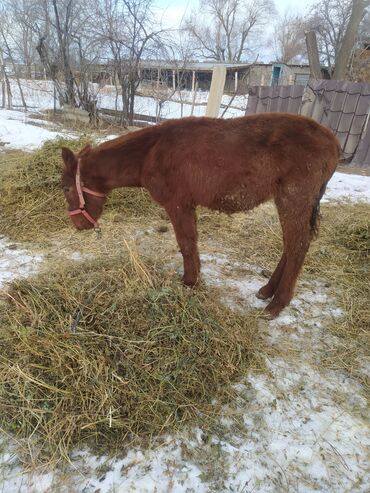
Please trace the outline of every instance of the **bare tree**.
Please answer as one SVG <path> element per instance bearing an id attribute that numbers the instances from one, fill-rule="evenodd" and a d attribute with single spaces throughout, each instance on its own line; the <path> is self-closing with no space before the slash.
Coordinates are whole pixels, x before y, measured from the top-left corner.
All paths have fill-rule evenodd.
<path id="1" fill-rule="evenodd" d="M 267 23 L 269 18 L 275 11 L 273 0 L 201 0 L 199 9 L 208 13 L 208 22 L 203 22 L 198 19 L 204 17 L 194 13 L 186 20 L 185 27 L 192 39 L 199 55 L 207 59 L 223 62 L 240 62 L 253 54 L 254 48 L 258 44 L 254 38 L 254 47 L 249 43 L 255 34 L 260 34 L 260 28 Z"/>
<path id="2" fill-rule="evenodd" d="M 365 16 L 366 19 L 366 9 L 369 5 L 369 0 L 321 0 L 314 4 L 311 10 L 311 14 L 308 20 L 308 27 L 316 31 L 317 35 L 319 55 L 321 63 L 329 67 L 331 73 L 336 77 L 344 78 L 351 54 L 361 34 L 363 23 L 360 23 Z M 334 75 L 334 67 L 339 67 Z"/>
<path id="3" fill-rule="evenodd" d="M 115 73 L 120 85 L 122 101 L 122 121 L 131 125 L 134 117 L 134 104 L 136 91 L 140 82 L 140 62 L 144 56 L 149 57 L 155 53 L 156 57 L 162 48 L 162 41 L 160 36 L 163 32 L 160 26 L 155 26 L 152 8 L 153 0 L 96 0 L 96 14 L 94 35 L 99 39 L 102 46 L 112 60 Z"/>
<path id="4" fill-rule="evenodd" d="M 81 0 L 30 0 L 34 5 L 36 20 L 32 27 L 38 38 L 36 49 L 47 75 L 53 80 L 61 105 L 68 104 L 74 106 L 80 106 L 92 113 L 95 107 L 94 102 L 95 96 L 92 90 L 92 86 L 88 84 L 87 76 L 89 72 L 87 68 L 94 64 L 99 56 L 97 45 L 91 37 L 88 27 L 93 15 L 90 2 L 85 2 Z"/>
<path id="5" fill-rule="evenodd" d="M 316 31 L 317 35 L 319 54 L 321 62 L 325 65 L 332 69 L 335 64 L 338 52 L 350 17 L 352 0 L 320 0 L 313 5 L 308 22 L 310 28 Z"/>
<path id="6" fill-rule="evenodd" d="M 14 28 L 9 13 L 3 4 L 0 7 L 0 49 L 2 53 L 1 56 L 3 68 L 2 73 L 7 88 L 8 100 L 8 107 L 12 107 L 12 98 L 10 82 L 6 72 L 3 55 L 5 55 L 12 65 L 13 73 L 17 84 L 23 107 L 27 110 L 27 107 L 16 63 L 14 52 L 14 46 L 12 43 L 12 37 L 10 34 Z"/>
<path id="7" fill-rule="evenodd" d="M 337 55 L 334 72 L 332 77 L 335 79 L 344 79 L 346 76 L 348 66 L 352 52 L 354 48 L 359 31 L 360 25 L 365 15 L 365 10 L 370 4 L 370 0 L 353 0 L 352 5 L 351 14 Z"/>
<path id="8" fill-rule="evenodd" d="M 303 61 L 306 57 L 305 36 L 306 25 L 303 17 L 296 15 L 292 15 L 285 13 L 284 15 L 279 17 L 277 22 L 274 27 L 274 36 L 276 57 L 276 61 L 283 63 L 295 62 L 298 63 Z"/>
<path id="9" fill-rule="evenodd" d="M 74 86 L 74 78 L 71 67 L 69 51 L 72 35 L 70 28 L 73 14 L 73 0 L 69 0 L 65 3 L 63 11 L 60 7 L 60 1 L 58 8 L 56 0 L 51 0 L 53 12 L 54 12 L 54 25 L 58 41 L 59 57 L 61 68 L 63 72 L 66 89 L 66 99 L 71 104 L 76 105 Z"/>
<path id="10" fill-rule="evenodd" d="M 36 54 L 44 69 L 46 75 L 52 80 L 61 105 L 80 106 L 92 113 L 96 108 L 96 96 L 91 80 L 91 73 L 95 64 L 113 66 L 116 78 L 119 83 L 123 106 L 123 119 L 127 124 L 133 121 L 135 95 L 140 79 L 140 61 L 145 57 L 158 57 L 162 49 L 161 26 L 155 26 L 155 17 L 152 7 L 154 0 L 18 0 L 0 0 L 0 8 L 4 5 L 4 11 L 8 12 L 14 26 L 12 32 L 2 36 L 0 27 L 0 37 L 4 55 L 8 57 L 8 52 L 11 47 L 14 61 L 23 62 L 27 67 L 28 74 L 31 75 L 31 66 Z"/>
<path id="11" fill-rule="evenodd" d="M 365 10 L 363 19 L 360 25 L 358 36 L 359 43 L 365 44 L 370 42 L 370 7 L 368 6 Z"/>
<path id="12" fill-rule="evenodd" d="M 6 98 L 7 100 L 7 107 L 8 109 L 12 109 L 12 94 L 9 79 L 6 70 L 5 65 L 2 48 L 0 46 L 0 72 L 2 91 L 2 107 L 5 108 L 6 102 Z"/>
<path id="13" fill-rule="evenodd" d="M 165 59 L 166 65 L 172 67 L 172 76 L 169 76 L 168 69 L 159 79 L 160 83 L 152 93 L 157 103 L 156 114 L 157 122 L 162 116 L 162 112 L 164 104 L 169 101 L 174 100 L 180 104 L 180 114 L 183 118 L 184 105 L 188 103 L 188 92 L 187 87 L 191 87 L 193 91 L 193 109 L 194 111 L 195 100 L 198 84 L 195 72 L 189 69 L 189 64 L 194 55 L 193 48 L 188 37 L 184 35 L 185 33 L 180 31 L 177 37 L 171 40 L 166 40 L 165 51 Z"/>
<path id="14" fill-rule="evenodd" d="M 25 73 L 28 78 L 32 78 L 32 65 L 37 61 L 36 44 L 37 36 L 33 27 L 37 20 L 35 7 L 33 1 L 25 0 L 19 0 L 16 2 L 12 0 L 0 0 L 10 19 L 11 28 L 7 33 L 7 43 L 11 46 L 14 57 L 18 62 L 23 63 L 26 69 Z"/>

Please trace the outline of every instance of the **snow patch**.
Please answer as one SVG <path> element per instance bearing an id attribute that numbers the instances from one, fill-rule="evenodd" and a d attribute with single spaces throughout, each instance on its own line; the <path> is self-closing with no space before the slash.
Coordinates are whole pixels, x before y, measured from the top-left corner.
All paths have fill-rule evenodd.
<path id="1" fill-rule="evenodd" d="M 33 254 L 23 249 L 19 249 L 17 245 L 10 243 L 3 238 L 0 238 L 0 288 L 7 282 L 9 282 L 16 277 L 25 277 L 34 273 L 37 269 L 39 263 L 43 260 L 42 256 Z"/>
<path id="2" fill-rule="evenodd" d="M 327 189 L 321 202 L 340 201 L 346 200 L 350 202 L 365 202 L 370 203 L 370 176 L 362 176 L 337 172 L 336 172 L 328 183 Z"/>
<path id="3" fill-rule="evenodd" d="M 58 136 L 57 132 L 29 124 L 36 121 L 31 118 L 28 118 L 27 114 L 22 112 L 4 110 L 0 109 L 0 141 L 4 149 L 13 149 L 34 150 L 43 144 L 46 140 L 53 139 Z"/>

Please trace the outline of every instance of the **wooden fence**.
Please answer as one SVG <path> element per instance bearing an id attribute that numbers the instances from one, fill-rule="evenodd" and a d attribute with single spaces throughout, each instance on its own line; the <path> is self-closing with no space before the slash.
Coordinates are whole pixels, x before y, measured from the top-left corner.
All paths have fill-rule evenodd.
<path id="1" fill-rule="evenodd" d="M 346 163 L 352 166 L 370 168 L 370 125 L 369 121 L 370 103 L 370 85 L 363 83 L 354 83 L 345 81 L 327 80 L 310 80 L 307 86 L 260 86 L 250 88 L 246 114 L 265 112 L 287 112 L 309 116 L 333 130 L 340 142 Z"/>

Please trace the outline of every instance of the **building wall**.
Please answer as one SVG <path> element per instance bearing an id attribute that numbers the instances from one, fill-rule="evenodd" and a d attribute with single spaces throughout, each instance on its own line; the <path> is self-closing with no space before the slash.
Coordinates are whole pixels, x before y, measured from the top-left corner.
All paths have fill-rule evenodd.
<path id="1" fill-rule="evenodd" d="M 277 63 L 275 64 L 258 64 L 247 67 L 243 67 L 235 68 L 231 67 L 227 68 L 227 72 L 225 84 L 225 93 L 232 94 L 236 92 L 242 94 L 247 93 L 249 87 L 262 85 L 267 86 L 276 84 L 283 85 L 294 85 L 292 84 L 306 85 L 309 78 L 309 67 L 301 66 L 291 66 Z M 193 71 L 190 66 L 187 70 L 176 70 L 175 83 L 173 77 L 173 70 L 163 69 L 160 72 L 160 85 L 174 88 L 174 83 L 176 88 L 192 90 L 192 75 Z M 194 70 L 197 83 L 200 90 L 209 90 L 211 84 L 212 74 L 212 70 L 200 70 L 198 68 Z M 157 69 L 149 68 L 151 69 L 142 69 L 142 73 L 145 83 L 157 84 L 157 80 L 158 76 Z M 237 72 L 237 85 L 234 77 Z"/>
<path id="2" fill-rule="evenodd" d="M 275 63 L 277 64 L 261 65 L 255 65 L 251 67 L 248 79 L 248 85 L 251 86 L 259 86 L 257 85 L 270 86 L 273 82 L 274 67 L 280 68 L 280 74 L 279 78 L 274 80 L 276 82 L 280 85 L 300 84 L 305 85 L 308 81 L 310 73 L 309 67 L 305 66 L 292 66 Z"/>
<path id="3" fill-rule="evenodd" d="M 271 85 L 272 71 L 272 65 L 255 65 L 250 68 L 250 72 L 247 80 L 248 86 Z"/>
<path id="4" fill-rule="evenodd" d="M 248 80 L 250 68 L 241 68 L 237 70 L 232 70 L 228 69 L 227 72 L 224 92 L 231 94 L 235 93 L 242 94 L 246 94 L 248 89 Z"/>

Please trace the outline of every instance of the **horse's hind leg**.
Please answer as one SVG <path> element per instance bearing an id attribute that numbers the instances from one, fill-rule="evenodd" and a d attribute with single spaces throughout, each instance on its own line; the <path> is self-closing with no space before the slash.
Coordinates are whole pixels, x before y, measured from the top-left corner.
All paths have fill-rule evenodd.
<path id="1" fill-rule="evenodd" d="M 256 295 L 260 299 L 264 300 L 270 298 L 274 295 L 280 281 L 286 262 L 286 255 L 284 251 L 276 268 L 267 284 L 260 289 Z"/>
<path id="2" fill-rule="evenodd" d="M 269 294 L 275 289 L 274 296 L 272 300 L 266 308 L 267 315 L 272 318 L 278 315 L 283 308 L 287 306 L 292 299 L 296 282 L 314 233 L 313 217 L 316 222 L 316 213 L 318 202 L 318 197 L 305 196 L 294 193 L 286 193 L 277 198 L 276 203 L 283 232 L 284 253 L 278 266 L 268 284 L 263 288 L 270 289 Z"/>
<path id="3" fill-rule="evenodd" d="M 283 233 L 283 242 L 284 246 L 283 253 L 279 262 L 268 283 L 261 288 L 256 295 L 260 299 L 267 299 L 273 297 L 278 287 L 286 265 L 287 259 L 287 254 L 290 242 L 286 235 L 294 236 L 294 228 L 289 227 L 289 218 L 293 213 L 293 221 L 296 221 L 297 228 L 301 220 L 302 222 L 302 232 L 303 236 L 308 234 L 311 242 L 312 237 L 317 231 L 317 221 L 319 213 L 320 201 L 326 190 L 327 181 L 322 184 L 317 198 L 309 197 L 304 202 L 302 197 L 289 199 L 289 194 L 277 199 L 276 203 Z M 295 212 L 303 209 L 303 215 L 300 219 Z M 298 204 L 296 211 L 294 209 L 296 201 Z M 309 229 L 307 224 L 307 217 L 309 217 Z M 293 233 L 289 232 L 292 228 Z"/>

